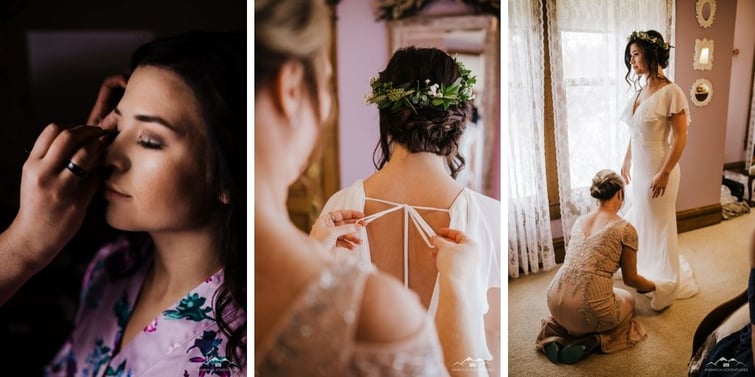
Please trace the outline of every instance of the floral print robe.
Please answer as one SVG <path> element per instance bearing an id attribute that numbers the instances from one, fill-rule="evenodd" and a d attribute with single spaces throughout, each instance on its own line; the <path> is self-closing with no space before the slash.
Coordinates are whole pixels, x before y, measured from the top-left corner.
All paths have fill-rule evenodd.
<path id="1" fill-rule="evenodd" d="M 219 329 L 214 317 L 213 299 L 223 280 L 223 270 L 216 272 L 172 306 L 167 308 L 122 349 L 118 350 L 123 333 L 151 262 L 151 248 L 147 247 L 143 252 L 135 252 L 124 238 L 110 244 L 101 249 L 90 264 L 84 278 L 80 304 L 72 332 L 64 345 L 45 370 L 45 376 L 66 377 L 98 377 L 102 376 L 131 377 L 173 376 L 182 377 L 219 376 L 223 377 L 246 376 L 245 367 L 233 365 L 226 357 L 225 347 L 228 340 Z M 246 317 L 244 311 L 238 308 L 225 315 L 236 325 Z"/>

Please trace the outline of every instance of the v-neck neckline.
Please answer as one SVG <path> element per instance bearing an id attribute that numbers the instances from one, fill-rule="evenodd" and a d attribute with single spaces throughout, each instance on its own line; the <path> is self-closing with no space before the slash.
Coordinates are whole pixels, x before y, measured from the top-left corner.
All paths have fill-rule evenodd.
<path id="1" fill-rule="evenodd" d="M 592 234 L 588 235 L 586 233 L 583 227 L 580 231 L 584 239 L 586 240 L 604 232 L 606 230 L 623 220 L 622 218 L 618 218 L 608 223 Z"/>
<path id="2" fill-rule="evenodd" d="M 644 88 L 640 90 L 635 98 L 635 99 L 632 106 L 632 117 L 636 114 L 638 109 L 645 103 L 650 100 L 654 96 L 667 87 L 671 85 L 671 83 L 667 83 L 659 88 L 658 89 L 643 100 L 641 102 L 637 103 L 637 101 L 642 92 Z"/>

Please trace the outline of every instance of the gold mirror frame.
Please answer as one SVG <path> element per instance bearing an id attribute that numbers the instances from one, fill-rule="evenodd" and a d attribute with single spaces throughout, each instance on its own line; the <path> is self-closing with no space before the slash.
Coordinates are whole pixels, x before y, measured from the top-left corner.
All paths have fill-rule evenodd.
<path id="1" fill-rule="evenodd" d="M 705 106 L 711 101 L 713 93 L 713 87 L 711 82 L 707 79 L 703 78 L 700 78 L 695 81 L 690 90 L 690 96 L 691 100 L 696 106 L 701 107 Z"/>
<path id="2" fill-rule="evenodd" d="M 711 27 L 713 23 L 715 18 L 716 8 L 716 0 L 697 0 L 696 5 L 696 16 L 699 26 L 703 28 L 707 28 Z M 709 6 L 709 14 L 707 18 L 704 17 L 705 9 L 706 4 Z"/>
<path id="3" fill-rule="evenodd" d="M 482 109 L 481 116 L 483 120 L 482 139 L 482 165 L 479 172 L 482 176 L 482 186 L 479 190 L 490 196 L 495 197 L 499 196 L 497 185 L 493 183 L 494 163 L 499 157 L 500 119 L 500 39 L 498 19 L 491 15 L 459 15 L 457 16 L 427 16 L 410 17 L 398 20 L 389 21 L 389 57 L 399 48 L 412 45 L 420 47 L 434 47 L 445 50 L 452 55 L 456 53 L 470 53 L 482 55 L 484 62 L 484 81 L 483 86 L 484 94 L 476 96 Z M 453 51 L 437 44 L 437 36 L 449 33 L 479 33 L 484 33 L 483 43 L 477 47 L 480 51 Z M 471 168 L 468 160 L 467 168 Z"/>

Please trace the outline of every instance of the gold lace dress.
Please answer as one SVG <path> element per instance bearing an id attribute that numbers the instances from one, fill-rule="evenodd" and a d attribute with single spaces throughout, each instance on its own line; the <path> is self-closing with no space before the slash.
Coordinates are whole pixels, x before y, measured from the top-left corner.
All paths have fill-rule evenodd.
<path id="1" fill-rule="evenodd" d="M 621 254 L 624 245 L 636 250 L 638 241 L 634 227 L 621 218 L 607 225 L 600 231 L 588 237 L 583 233 L 583 218 L 579 218 L 573 226 L 572 234 L 563 265 L 554 277 L 547 291 L 547 301 L 551 315 L 542 321 L 542 327 L 537 339 L 538 348 L 542 348 L 545 344 L 555 341 L 563 345 L 571 343 L 586 336 L 599 335 L 602 351 L 608 353 L 617 351 L 632 346 L 645 337 L 646 333 L 641 324 L 632 319 L 635 304 L 614 291 L 620 290 L 613 287 L 613 275 L 620 267 Z"/>
<path id="2" fill-rule="evenodd" d="M 356 330 L 365 282 L 372 269 L 356 263 L 332 263 L 302 293 L 285 316 L 281 318 L 272 333 L 255 352 L 255 376 L 448 376 L 433 322 L 428 318 L 418 332 L 412 336 L 397 342 L 376 344 L 360 343 L 355 342 Z"/>

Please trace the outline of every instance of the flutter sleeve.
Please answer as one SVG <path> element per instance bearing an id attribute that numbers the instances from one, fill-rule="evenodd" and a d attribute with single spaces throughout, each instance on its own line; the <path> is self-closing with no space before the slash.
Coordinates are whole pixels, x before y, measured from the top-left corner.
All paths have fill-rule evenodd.
<path id="1" fill-rule="evenodd" d="M 634 92 L 626 101 L 625 107 L 620 116 L 619 119 L 621 121 L 626 125 L 630 125 L 633 111 L 633 107 L 635 100 L 637 96 L 637 92 Z"/>
<path id="2" fill-rule="evenodd" d="M 656 112 L 660 115 L 667 117 L 684 112 L 686 116 L 688 125 L 691 123 L 691 117 L 686 95 L 682 89 L 676 84 L 672 83 L 670 88 L 665 94 L 664 101 L 658 101 L 657 103 Z"/>

